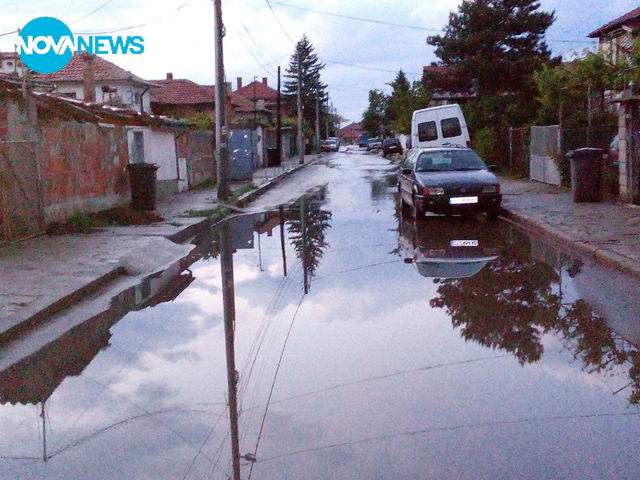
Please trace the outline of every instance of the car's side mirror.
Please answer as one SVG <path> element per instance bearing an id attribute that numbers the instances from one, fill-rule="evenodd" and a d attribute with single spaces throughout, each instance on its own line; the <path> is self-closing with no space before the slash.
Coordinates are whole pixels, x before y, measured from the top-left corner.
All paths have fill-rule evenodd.
<path id="1" fill-rule="evenodd" d="M 402 168 L 402 173 L 407 175 L 412 173 L 412 169 L 410 168 Z"/>
<path id="2" fill-rule="evenodd" d="M 488 169 L 490 172 L 494 172 L 498 170 L 498 169 L 497 165 L 490 165 L 489 164 Z"/>

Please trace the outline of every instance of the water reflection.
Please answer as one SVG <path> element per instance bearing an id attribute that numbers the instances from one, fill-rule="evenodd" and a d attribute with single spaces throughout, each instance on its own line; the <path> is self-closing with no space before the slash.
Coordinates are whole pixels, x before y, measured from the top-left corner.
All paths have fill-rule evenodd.
<path id="1" fill-rule="evenodd" d="M 544 353 L 544 338 L 548 335 L 560 336 L 564 345 L 582 365 L 585 372 L 603 375 L 617 373 L 621 366 L 627 372 L 628 381 L 616 394 L 623 390 L 631 390 L 628 399 L 631 404 L 640 404 L 640 354 L 637 347 L 612 330 L 605 317 L 596 313 L 585 299 L 566 299 L 563 290 L 563 283 L 580 274 L 583 262 L 557 251 L 553 252 L 514 227 L 506 229 L 495 224 L 473 221 L 427 218 L 422 222 L 403 221 L 400 228 L 402 233 L 401 244 L 423 276 L 433 277 L 437 295 L 428 302 L 432 308 L 444 309 L 464 339 L 512 354 L 523 364 L 540 361 Z"/>
<path id="2" fill-rule="evenodd" d="M 419 222 L 415 221 L 403 212 L 401 219 L 400 232 L 400 248 L 403 252 L 405 263 L 413 263 L 422 277 L 443 278 L 461 278 L 474 276 L 489 262 L 496 259 L 496 255 L 501 238 L 501 230 L 496 224 L 457 218 L 449 218 L 442 216 L 430 216 Z"/>

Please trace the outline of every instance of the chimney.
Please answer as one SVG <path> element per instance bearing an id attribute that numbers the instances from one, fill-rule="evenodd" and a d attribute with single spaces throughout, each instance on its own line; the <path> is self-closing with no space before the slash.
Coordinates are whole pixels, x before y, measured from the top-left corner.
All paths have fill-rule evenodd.
<path id="1" fill-rule="evenodd" d="M 232 83 L 230 82 L 225 82 L 225 89 L 227 93 L 231 93 L 232 91 Z"/>
<path id="2" fill-rule="evenodd" d="M 83 61 L 84 62 L 83 69 L 83 98 L 85 102 L 95 102 L 96 100 L 95 90 L 94 67 L 94 56 L 90 54 L 83 54 Z"/>
<path id="3" fill-rule="evenodd" d="M 242 77 L 237 77 L 237 90 L 238 90 L 242 88 Z"/>
<path id="4" fill-rule="evenodd" d="M 267 77 L 263 77 L 262 79 L 262 83 L 266 86 L 268 86 L 268 79 Z"/>
<path id="5" fill-rule="evenodd" d="M 166 79 L 169 80 L 173 80 L 173 74 L 172 72 L 168 72 L 166 75 Z"/>

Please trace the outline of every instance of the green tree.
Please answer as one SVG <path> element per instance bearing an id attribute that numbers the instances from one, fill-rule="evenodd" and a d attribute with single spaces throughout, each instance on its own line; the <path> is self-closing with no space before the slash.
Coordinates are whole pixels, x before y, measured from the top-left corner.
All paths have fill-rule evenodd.
<path id="1" fill-rule="evenodd" d="M 409 134 L 411 127 L 411 120 L 413 111 L 417 109 L 426 107 L 428 103 L 428 95 L 421 82 L 414 82 L 412 85 L 408 80 L 404 72 L 400 70 L 393 81 L 387 85 L 392 86 L 392 92 L 387 100 L 385 116 L 386 125 L 387 129 L 396 134 Z"/>
<path id="2" fill-rule="evenodd" d="M 456 67 L 461 78 L 469 88 L 473 86 L 479 96 L 523 92 L 533 87 L 530 77 L 531 73 L 550 61 L 550 52 L 544 40 L 545 33 L 555 19 L 554 13 L 539 12 L 540 4 L 538 0 L 463 0 L 457 13 L 451 12 L 444 35 L 430 36 L 427 40 L 429 44 L 436 47 L 435 53 L 441 59 L 442 65 Z"/>
<path id="3" fill-rule="evenodd" d="M 373 137 L 377 137 L 385 133 L 386 114 L 388 101 L 388 98 L 382 90 L 374 89 L 369 91 L 368 97 L 369 103 L 367 110 L 364 112 L 361 124 L 362 129 L 368 133 Z"/>
<path id="4" fill-rule="evenodd" d="M 310 127 L 314 128 L 316 116 L 316 104 L 318 100 L 321 104 L 320 120 L 322 125 L 327 114 L 326 102 L 327 98 L 326 85 L 321 82 L 321 71 L 325 68 L 325 64 L 320 61 L 313 46 L 307 36 L 303 35 L 302 39 L 297 43 L 286 70 L 283 86 L 285 99 L 291 112 L 296 112 L 298 85 L 298 71 L 301 76 L 301 92 L 304 122 Z"/>

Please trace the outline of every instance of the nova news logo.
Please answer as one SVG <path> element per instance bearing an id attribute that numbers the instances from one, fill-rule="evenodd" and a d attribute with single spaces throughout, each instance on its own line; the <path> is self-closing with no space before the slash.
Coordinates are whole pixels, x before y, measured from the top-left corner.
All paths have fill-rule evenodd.
<path id="1" fill-rule="evenodd" d="M 69 27 L 63 22 L 53 17 L 39 17 L 30 21 L 20 30 L 18 42 L 18 52 L 21 59 L 27 67 L 36 72 L 46 74 L 56 72 L 68 64 L 74 53 L 109 54 L 140 54 L 144 52 L 143 38 L 139 36 L 127 36 L 83 35 L 74 36 Z"/>

